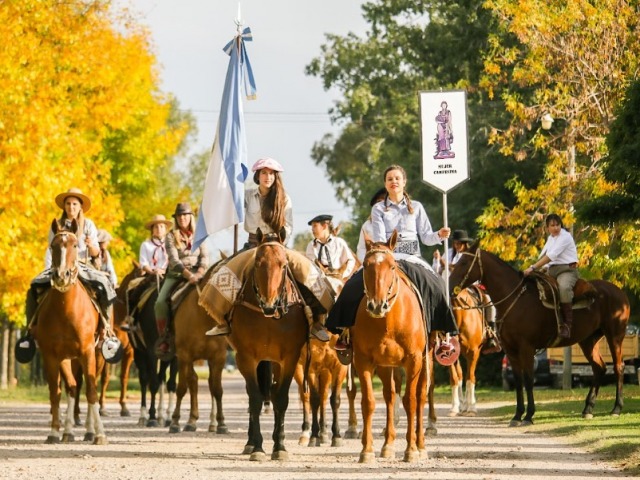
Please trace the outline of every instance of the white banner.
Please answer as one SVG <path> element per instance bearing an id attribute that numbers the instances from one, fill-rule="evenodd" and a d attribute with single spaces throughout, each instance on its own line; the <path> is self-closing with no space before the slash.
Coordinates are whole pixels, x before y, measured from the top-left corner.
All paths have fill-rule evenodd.
<path id="1" fill-rule="evenodd" d="M 466 92 L 462 90 L 451 91 L 420 92 L 421 123 L 422 139 L 422 180 L 427 184 L 445 193 L 469 178 L 469 170 L 467 136 Z"/>

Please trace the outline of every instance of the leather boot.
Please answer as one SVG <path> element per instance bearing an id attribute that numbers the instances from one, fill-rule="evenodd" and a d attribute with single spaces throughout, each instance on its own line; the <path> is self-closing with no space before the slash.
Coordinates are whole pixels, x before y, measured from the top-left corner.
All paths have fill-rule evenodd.
<path id="1" fill-rule="evenodd" d="M 570 339 L 570 332 L 572 324 L 573 316 L 572 303 L 561 303 L 560 305 L 562 313 L 563 323 L 560 327 L 559 336 L 563 339 Z"/>
<path id="2" fill-rule="evenodd" d="M 329 334 L 325 327 L 324 328 L 323 322 L 325 315 L 316 313 L 313 313 L 312 317 L 312 321 L 309 327 L 309 335 L 313 337 L 322 342 L 329 342 L 330 338 Z"/>
<path id="3" fill-rule="evenodd" d="M 495 353 L 501 351 L 501 347 L 497 340 L 496 335 L 496 325 L 495 321 L 489 321 L 487 330 L 486 334 L 487 338 L 481 350 L 482 353 L 485 354 Z"/>
<path id="4" fill-rule="evenodd" d="M 230 334 L 230 329 L 229 325 L 225 322 L 224 324 L 218 324 L 216 325 L 211 329 L 204 333 L 208 336 L 213 336 L 226 335 Z"/>

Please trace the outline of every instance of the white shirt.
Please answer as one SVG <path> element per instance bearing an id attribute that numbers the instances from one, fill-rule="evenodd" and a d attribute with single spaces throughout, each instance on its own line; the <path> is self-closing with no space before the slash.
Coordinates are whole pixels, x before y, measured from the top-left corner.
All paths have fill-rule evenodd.
<path id="1" fill-rule="evenodd" d="M 168 265 L 168 256 L 166 252 L 164 239 L 162 241 L 155 239 L 147 239 L 140 246 L 139 258 L 140 268 L 142 269 L 146 266 L 153 270 L 166 270 Z"/>
<path id="2" fill-rule="evenodd" d="M 249 190 L 245 194 L 245 212 L 244 229 L 249 233 L 256 234 L 258 227 L 264 233 L 275 233 L 270 226 L 266 224 L 262 218 L 261 213 L 262 198 L 258 188 Z M 292 205 L 289 195 L 285 194 L 286 201 L 285 206 L 285 224 L 286 238 L 285 243 L 288 243 L 292 233 L 293 221 Z"/>
<path id="3" fill-rule="evenodd" d="M 373 239 L 373 228 L 371 218 L 370 218 L 362 225 L 356 251 L 356 255 L 359 261 L 362 263 L 366 254 L 365 233 L 367 234 L 370 239 Z"/>
<path id="4" fill-rule="evenodd" d="M 378 242 L 386 242 L 390 237 L 394 229 L 398 231 L 398 241 L 411 241 L 420 239 L 426 245 L 434 245 L 442 243 L 438 232 L 434 232 L 424 208 L 420 202 L 412 200 L 413 213 L 409 213 L 407 206 L 406 199 L 403 198 L 400 203 L 397 204 L 387 197 L 386 201 L 378 202 L 372 209 L 371 215 L 373 230 L 373 235 L 372 240 Z"/>
<path id="5" fill-rule="evenodd" d="M 318 260 L 324 266 L 336 270 L 340 269 L 343 265 L 348 264 L 343 273 L 343 278 L 348 278 L 354 270 L 355 264 L 355 258 L 344 239 L 330 235 L 326 243 L 323 244 L 317 239 L 310 241 L 306 250 L 306 255 L 312 262 Z"/>
<path id="6" fill-rule="evenodd" d="M 550 235 L 549 236 L 540 256 L 541 257 L 545 255 L 551 259 L 550 265 L 564 265 L 578 262 L 577 248 L 574 241 L 570 233 L 563 228 L 561 228 L 558 236 L 554 237 Z"/>
<path id="7" fill-rule="evenodd" d="M 98 246 L 97 229 L 92 220 L 85 218 L 84 221 L 84 232 L 78 232 L 77 236 L 78 240 L 78 245 L 77 258 L 81 261 L 88 261 L 90 258 L 85 241 L 86 237 L 90 237 L 92 245 Z M 47 248 L 45 255 L 45 269 L 50 269 L 52 265 L 51 249 Z M 54 237 L 53 229 L 52 231 L 50 228 L 48 238 L 48 245 L 50 245 Z"/>

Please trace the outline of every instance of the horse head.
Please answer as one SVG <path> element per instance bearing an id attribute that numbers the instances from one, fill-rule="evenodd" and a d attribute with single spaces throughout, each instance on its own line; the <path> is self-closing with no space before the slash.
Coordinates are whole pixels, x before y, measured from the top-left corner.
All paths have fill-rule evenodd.
<path id="1" fill-rule="evenodd" d="M 457 296 L 460 292 L 477 281 L 482 281 L 483 273 L 481 253 L 478 240 L 466 251 L 461 253 L 460 257 L 449 277 L 449 282 L 453 296 Z"/>
<path id="2" fill-rule="evenodd" d="M 278 317 L 282 314 L 286 314 L 287 303 L 286 284 L 288 261 L 284 244 L 286 232 L 283 227 L 278 233 L 264 234 L 258 228 L 257 233 L 258 244 L 256 251 L 253 275 L 253 288 L 258 305 L 265 317 Z"/>
<path id="3" fill-rule="evenodd" d="M 392 307 L 399 291 L 399 279 L 397 271 L 397 264 L 393 253 L 397 239 L 397 232 L 395 229 L 387 242 L 374 242 L 365 234 L 366 253 L 363 263 L 363 269 L 364 289 L 367 300 L 366 307 L 369 314 L 373 317 L 380 318 L 385 316 Z"/>
<path id="4" fill-rule="evenodd" d="M 52 274 L 51 283 L 53 287 L 60 292 L 64 292 L 68 290 L 76 283 L 78 274 L 78 239 L 76 234 L 78 227 L 76 220 L 72 221 L 70 229 L 65 229 L 55 218 L 51 226 L 54 236 L 50 245 L 52 256 Z"/>

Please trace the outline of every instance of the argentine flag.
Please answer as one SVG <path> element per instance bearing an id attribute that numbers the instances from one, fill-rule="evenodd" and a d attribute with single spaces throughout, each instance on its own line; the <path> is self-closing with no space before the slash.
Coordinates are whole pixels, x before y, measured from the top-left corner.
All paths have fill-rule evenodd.
<path id="1" fill-rule="evenodd" d="M 248 174 L 247 161 L 247 149 L 243 114 L 242 89 L 246 89 L 247 99 L 254 99 L 256 90 L 254 78 L 244 42 L 252 40 L 250 28 L 246 28 L 238 34 L 223 49 L 230 57 L 221 104 L 219 121 L 208 168 L 202 201 L 195 232 L 192 250 L 196 249 L 209 235 L 244 221 L 244 182 Z"/>

